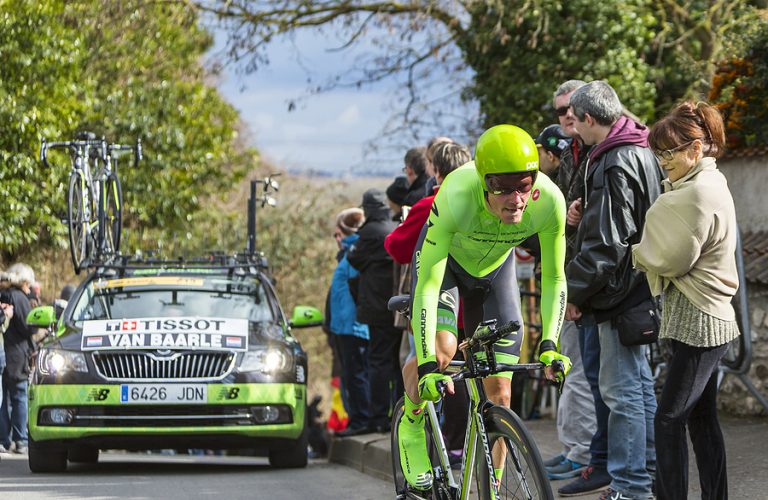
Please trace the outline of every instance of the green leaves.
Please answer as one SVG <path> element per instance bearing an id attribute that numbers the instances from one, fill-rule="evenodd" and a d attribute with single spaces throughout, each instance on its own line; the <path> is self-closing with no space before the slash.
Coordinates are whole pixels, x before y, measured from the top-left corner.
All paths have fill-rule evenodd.
<path id="1" fill-rule="evenodd" d="M 473 28 L 471 38 L 460 42 L 468 64 L 477 72 L 470 91 L 480 102 L 486 126 L 501 123 L 515 123 L 534 135 L 545 126 L 556 121 L 551 106 L 553 92 L 561 82 L 571 79 L 606 79 L 613 85 L 626 107 L 644 119 L 652 118 L 656 89 L 651 83 L 651 69 L 643 56 L 653 36 L 653 18 L 647 15 L 650 2 L 643 0 L 629 0 L 597 3 L 586 0 L 573 0 L 567 3 L 551 0 L 536 1 L 537 9 L 527 9 L 518 4 L 503 13 L 491 11 L 486 4 L 478 3 L 470 10 Z"/>
<path id="2" fill-rule="evenodd" d="M 0 115 L 4 127 L 0 131 L 0 258 L 12 260 L 42 247 L 66 247 L 66 227 L 60 222 L 66 211 L 66 183 L 70 164 L 65 154 L 51 154 L 52 169 L 46 170 L 38 160 L 41 139 L 70 140 L 77 131 L 89 130 L 114 142 L 132 144 L 142 137 L 145 159 L 135 168 L 127 159 L 118 166 L 124 192 L 127 246 L 140 247 L 142 233 L 186 231 L 202 207 L 203 195 L 232 185 L 257 163 L 258 155 L 237 145 L 239 121 L 237 113 L 205 80 L 207 76 L 201 61 L 213 38 L 198 26 L 196 13 L 176 4 L 156 3 L 132 5 L 111 1 L 77 2 L 15 0 L 4 2 L 0 22 Z"/>

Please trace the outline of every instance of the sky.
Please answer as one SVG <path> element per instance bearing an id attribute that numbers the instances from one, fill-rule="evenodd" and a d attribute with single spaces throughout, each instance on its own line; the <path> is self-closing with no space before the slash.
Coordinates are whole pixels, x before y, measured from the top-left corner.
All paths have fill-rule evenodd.
<path id="1" fill-rule="evenodd" d="M 333 75 L 343 73 L 354 62 L 355 52 L 334 52 L 327 50 L 338 45 L 317 34 L 304 32 L 291 41 L 273 42 L 268 53 L 270 63 L 247 75 L 240 66 L 228 64 L 220 76 L 218 87 L 226 99 L 238 110 L 250 131 L 248 142 L 257 147 L 264 158 L 292 172 L 319 172 L 336 176 L 373 174 L 396 175 L 401 171 L 405 149 L 392 147 L 371 151 L 371 146 L 397 107 L 396 87 L 399 83 L 394 80 L 358 89 L 338 89 L 310 96 L 308 78 L 320 84 Z M 213 56 L 223 48 L 225 40 L 225 34 L 217 30 Z M 296 109 L 289 111 L 289 102 L 298 98 Z"/>

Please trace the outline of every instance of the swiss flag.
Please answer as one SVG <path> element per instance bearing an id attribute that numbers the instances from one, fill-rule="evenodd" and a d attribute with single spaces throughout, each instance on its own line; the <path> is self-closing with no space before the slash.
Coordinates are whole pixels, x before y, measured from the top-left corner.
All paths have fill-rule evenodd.
<path id="1" fill-rule="evenodd" d="M 137 322 L 135 321 L 123 321 L 122 328 L 122 330 L 136 330 L 137 328 Z"/>

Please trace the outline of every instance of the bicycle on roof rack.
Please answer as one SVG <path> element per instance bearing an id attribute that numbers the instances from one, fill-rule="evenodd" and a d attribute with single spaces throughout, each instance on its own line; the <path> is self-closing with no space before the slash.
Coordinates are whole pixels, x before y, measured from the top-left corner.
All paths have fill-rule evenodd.
<path id="1" fill-rule="evenodd" d="M 127 152 L 133 152 L 135 167 L 142 157 L 142 151 L 140 138 L 134 146 L 108 144 L 105 138 L 97 139 L 95 134 L 88 132 L 77 133 L 75 140 L 50 142 L 43 138 L 40 154 L 40 159 L 46 167 L 50 167 L 48 160 L 48 151 L 52 149 L 67 149 L 70 155 L 71 167 L 68 187 L 67 208 L 67 220 L 71 258 L 76 273 L 119 252 L 122 226 L 122 191 L 117 172 L 118 158 Z"/>

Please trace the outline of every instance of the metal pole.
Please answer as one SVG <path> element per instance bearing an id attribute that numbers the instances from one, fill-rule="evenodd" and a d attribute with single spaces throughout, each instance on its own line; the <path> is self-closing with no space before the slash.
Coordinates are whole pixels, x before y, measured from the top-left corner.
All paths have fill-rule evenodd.
<path id="1" fill-rule="evenodd" d="M 249 254 L 252 255 L 256 253 L 256 196 L 258 181 L 253 179 L 250 184 L 250 196 L 248 202 L 248 217 L 247 221 L 248 227 L 248 236 L 247 249 Z"/>

